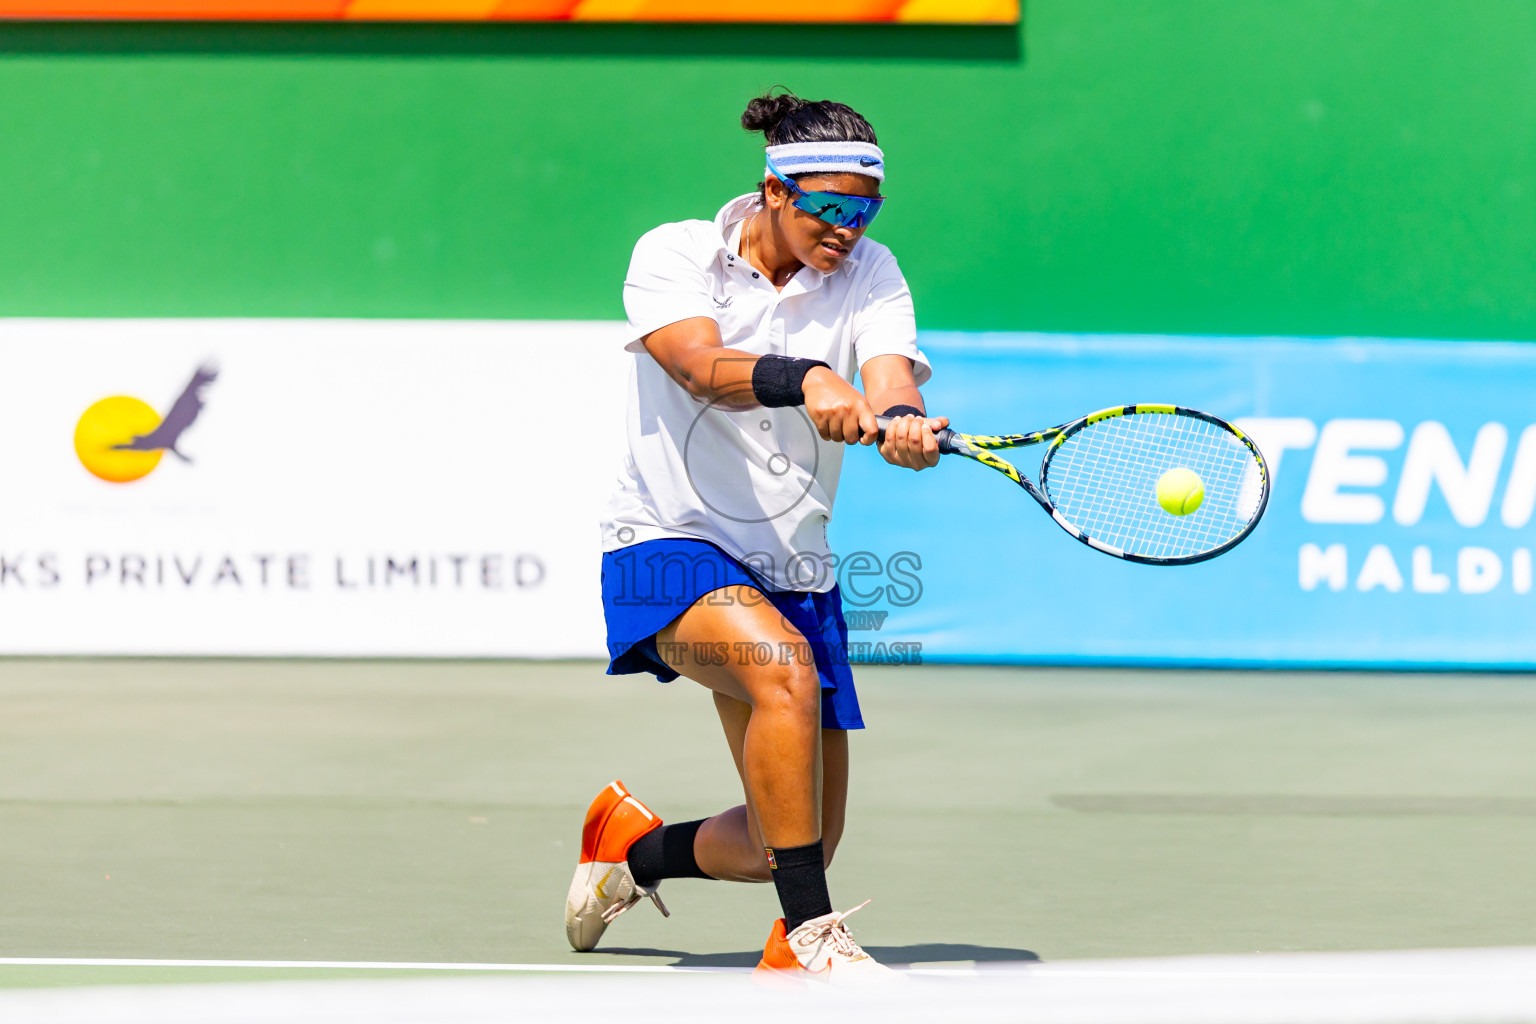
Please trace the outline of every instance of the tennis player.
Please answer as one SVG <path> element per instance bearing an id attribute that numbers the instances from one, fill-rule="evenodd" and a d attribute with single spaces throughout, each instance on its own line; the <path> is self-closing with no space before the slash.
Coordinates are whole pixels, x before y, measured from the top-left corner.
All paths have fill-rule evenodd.
<path id="1" fill-rule="evenodd" d="M 769 94 L 749 102 L 740 124 L 766 136 L 766 172 L 758 190 L 728 202 L 713 219 L 663 224 L 638 240 L 623 288 L 633 363 L 627 414 L 628 454 L 604 520 L 602 582 L 612 674 L 651 672 L 664 683 L 684 675 L 710 690 L 745 792 L 745 803 L 706 819 L 668 825 L 616 780 L 596 796 L 586 816 L 581 857 L 566 903 L 567 936 L 576 950 L 593 949 L 609 923 L 644 897 L 668 914 L 656 891 L 665 878 L 774 882 L 784 916 L 773 925 L 758 971 L 815 972 L 817 979 L 858 981 L 892 974 L 858 947 L 829 898 L 825 872 L 843 832 L 849 767 L 848 731 L 864 727 L 846 652 L 846 627 L 826 537 L 844 446 L 877 444 L 876 413 L 898 418 L 877 449 L 891 465 L 920 471 L 939 461 L 934 433 L 949 421 L 926 417 L 918 387 L 931 371 L 917 344 L 911 296 L 893 255 L 864 233 L 881 209 L 885 161 L 870 123 L 845 104 Z"/>

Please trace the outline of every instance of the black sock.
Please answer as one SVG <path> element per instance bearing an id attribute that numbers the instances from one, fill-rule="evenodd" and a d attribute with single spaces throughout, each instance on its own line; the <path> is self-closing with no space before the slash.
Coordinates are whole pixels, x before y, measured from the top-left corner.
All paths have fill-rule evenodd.
<path id="1" fill-rule="evenodd" d="M 811 844 L 788 848 L 771 848 L 767 850 L 772 876 L 784 914 L 786 931 L 791 931 L 806 921 L 833 912 L 826 881 L 823 843 L 819 839 Z"/>
<path id="2" fill-rule="evenodd" d="M 695 836 L 706 818 L 654 829 L 634 842 L 627 853 L 626 861 L 638 885 L 650 888 L 662 879 L 684 877 L 711 878 L 698 867 L 693 848 Z"/>

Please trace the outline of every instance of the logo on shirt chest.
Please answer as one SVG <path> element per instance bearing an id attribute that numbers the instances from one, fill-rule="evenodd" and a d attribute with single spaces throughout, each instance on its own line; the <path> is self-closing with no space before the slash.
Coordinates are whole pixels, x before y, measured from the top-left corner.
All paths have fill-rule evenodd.
<path id="1" fill-rule="evenodd" d="M 727 309 L 731 304 L 731 297 L 727 296 L 720 298 L 712 298 L 713 303 L 717 309 Z"/>

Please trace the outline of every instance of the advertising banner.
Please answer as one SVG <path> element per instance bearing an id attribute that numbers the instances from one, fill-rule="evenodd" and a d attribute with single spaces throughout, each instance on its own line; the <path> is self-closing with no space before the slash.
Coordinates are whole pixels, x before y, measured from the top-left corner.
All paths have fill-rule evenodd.
<path id="1" fill-rule="evenodd" d="M 827 0 L 814 4 L 770 6 L 738 0 L 0 0 L 0 19 L 158 19 L 203 20 L 526 21 L 837 23 L 875 22 L 1009 24 L 1019 21 L 1019 0 Z"/>
<path id="2" fill-rule="evenodd" d="M 144 320 L 0 320 L 0 372 L 9 385 L 0 420 L 9 438 L 0 501 L 0 653 L 217 655 L 594 656 L 604 649 L 598 585 L 598 512 L 612 485 L 622 445 L 623 324 L 606 323 Z"/>
<path id="3" fill-rule="evenodd" d="M 923 660 L 1051 661 L 1311 666 L 1536 667 L 1536 594 L 1532 593 L 1533 508 L 1536 498 L 1536 346 L 1513 343 L 928 334 L 922 342 L 936 370 L 925 392 L 929 409 L 950 414 L 958 430 L 1002 434 L 1042 428 L 1112 405 L 1154 401 L 1198 408 L 1235 421 L 1257 439 L 1275 480 L 1267 514 L 1251 537 L 1232 552 L 1200 565 L 1172 568 L 1141 566 L 1098 555 L 1069 538 L 1014 484 L 989 469 L 955 458 L 926 473 L 902 476 L 872 458 L 849 457 L 832 533 L 838 552 L 865 556 L 842 576 L 845 601 L 866 606 L 867 639 L 919 644 Z M 1043 451 L 1037 447 L 1004 454 L 1035 477 Z"/>
<path id="4" fill-rule="evenodd" d="M 0 506 L 0 654 L 56 654 L 597 657 L 603 653 L 596 526 L 621 456 L 624 382 L 629 369 L 621 323 L 143 320 L 0 320 L 0 365 L 9 384 L 0 422 L 9 438 Z M 863 662 L 985 661 L 1304 666 L 1536 668 L 1533 518 L 1536 493 L 1536 347 L 1513 343 L 927 334 L 920 341 L 936 369 L 925 398 L 964 431 L 989 434 L 1042 428 L 1106 406 L 1148 402 L 1189 405 L 1235 421 L 1259 441 L 1274 480 L 1267 513 L 1252 536 L 1227 555 L 1191 567 L 1147 567 L 1103 556 L 1069 538 L 1009 479 L 959 457 L 918 475 L 885 465 L 872 450 L 847 451 L 830 537 L 849 622 L 851 658 Z M 1042 448 L 1003 453 L 1036 476 Z"/>

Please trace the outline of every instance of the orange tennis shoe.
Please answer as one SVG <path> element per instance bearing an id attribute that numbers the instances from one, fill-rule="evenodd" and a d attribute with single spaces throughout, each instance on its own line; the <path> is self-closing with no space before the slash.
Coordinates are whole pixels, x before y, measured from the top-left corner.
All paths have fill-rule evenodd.
<path id="1" fill-rule="evenodd" d="M 753 973 L 765 980 L 777 977 L 797 978 L 834 984 L 880 984 L 907 980 L 904 976 L 877 962 L 858 945 L 844 923 L 846 918 L 867 905 L 868 901 L 846 912 L 836 912 L 806 921 L 792 931 L 787 931 L 784 918 L 776 921 L 765 946 L 762 959 Z"/>
<path id="2" fill-rule="evenodd" d="M 580 860 L 568 893 L 565 911 L 565 923 L 569 943 L 576 951 L 589 951 L 595 948 L 608 924 L 643 898 L 650 898 L 665 917 L 670 915 L 654 887 L 647 888 L 637 884 L 626 862 L 628 850 L 635 841 L 662 825 L 662 821 L 624 788 L 621 781 L 616 780 L 602 790 L 589 806 L 583 830 Z"/>

